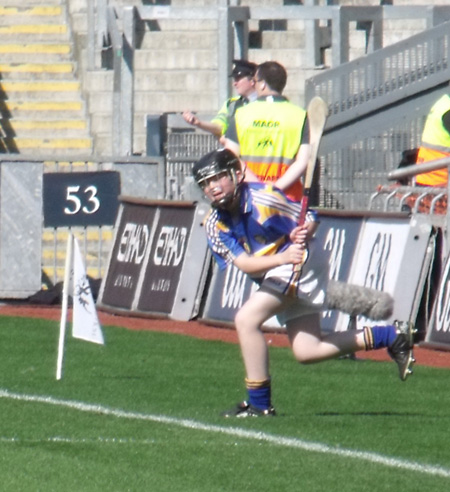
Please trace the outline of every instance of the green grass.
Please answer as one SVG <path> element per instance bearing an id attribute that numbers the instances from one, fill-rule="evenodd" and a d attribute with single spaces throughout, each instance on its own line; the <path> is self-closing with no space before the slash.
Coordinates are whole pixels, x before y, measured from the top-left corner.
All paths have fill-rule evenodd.
<path id="1" fill-rule="evenodd" d="M 296 364 L 289 349 L 270 347 L 273 384 L 273 400 L 280 416 L 268 419 L 227 420 L 220 418 L 219 412 L 244 398 L 242 365 L 238 346 L 163 333 L 130 331 L 115 327 L 103 327 L 106 343 L 104 347 L 74 339 L 67 333 L 63 380 L 55 380 L 59 323 L 50 321 L 0 316 L 0 421 L 1 491 L 33 491 L 169 491 L 206 492 L 246 490 L 250 491 L 363 492 L 393 491 L 404 492 L 441 492 L 450 488 L 450 413 L 449 370 L 417 367 L 414 376 L 404 383 L 399 380 L 393 363 L 339 360 L 304 367 Z M 309 442 L 321 444 L 320 452 L 306 449 Z M 448 476 L 437 475 L 436 467 L 442 467 Z M 357 452 L 372 453 L 358 457 Z"/>

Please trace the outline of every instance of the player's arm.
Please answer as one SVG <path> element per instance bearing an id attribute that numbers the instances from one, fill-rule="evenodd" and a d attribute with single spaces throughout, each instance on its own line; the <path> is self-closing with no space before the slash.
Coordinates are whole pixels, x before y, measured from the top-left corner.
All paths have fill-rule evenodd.
<path id="1" fill-rule="evenodd" d="M 260 256 L 250 255 L 244 252 L 234 259 L 233 264 L 243 272 L 251 276 L 260 276 L 264 274 L 269 270 L 278 266 L 289 264 L 294 264 L 299 263 L 303 260 L 303 256 L 305 247 L 305 242 L 303 239 L 300 243 L 290 244 L 284 251 L 268 256 Z"/>

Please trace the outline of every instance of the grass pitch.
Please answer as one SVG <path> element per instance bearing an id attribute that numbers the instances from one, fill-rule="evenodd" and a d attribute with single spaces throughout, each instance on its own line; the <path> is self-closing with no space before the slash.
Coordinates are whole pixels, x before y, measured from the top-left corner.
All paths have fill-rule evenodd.
<path id="1" fill-rule="evenodd" d="M 246 490 L 250 491 L 367 492 L 391 491 L 406 492 L 441 492 L 450 488 L 450 397 L 448 389 L 449 370 L 416 366 L 414 376 L 403 383 L 398 379 L 396 365 L 390 363 L 344 359 L 299 367 L 288 349 L 270 347 L 273 384 L 273 401 L 278 413 L 277 418 L 224 420 L 219 413 L 244 398 L 243 369 L 238 346 L 163 333 L 129 331 L 115 327 L 103 327 L 106 343 L 104 347 L 66 337 L 63 380 L 55 380 L 59 324 L 51 321 L 0 316 L 0 409 L 1 491 L 158 491 L 208 492 Z"/>

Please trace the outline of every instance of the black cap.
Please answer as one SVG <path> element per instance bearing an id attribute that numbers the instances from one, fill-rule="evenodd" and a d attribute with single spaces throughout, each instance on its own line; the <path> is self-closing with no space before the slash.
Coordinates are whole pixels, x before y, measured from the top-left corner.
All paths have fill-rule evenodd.
<path id="1" fill-rule="evenodd" d="M 248 76 L 252 77 L 256 74 L 257 64 L 244 60 L 238 60 L 234 59 L 233 62 L 234 66 L 233 70 L 230 75 L 230 77 L 241 77 Z"/>

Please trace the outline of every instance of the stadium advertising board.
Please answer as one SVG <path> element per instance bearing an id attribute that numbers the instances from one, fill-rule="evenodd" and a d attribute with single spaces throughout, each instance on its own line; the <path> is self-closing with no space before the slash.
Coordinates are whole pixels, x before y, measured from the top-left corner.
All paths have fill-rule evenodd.
<path id="1" fill-rule="evenodd" d="M 175 296 L 183 265 L 190 232 L 192 227 L 195 207 L 181 209 L 161 206 L 158 221 L 155 229 L 154 240 L 151 246 L 140 298 L 137 307 L 138 311 L 149 311 L 170 314 L 175 300 Z"/>
<path id="2" fill-rule="evenodd" d="M 431 235 L 431 224 L 426 219 L 419 216 L 382 215 L 375 217 L 370 217 L 365 220 L 358 239 L 358 243 L 351 267 L 351 271 L 348 279 L 350 283 L 386 292 L 392 295 L 394 302 L 393 315 L 385 322 L 391 322 L 397 319 L 402 320 L 415 320 L 416 315 L 415 308 L 423 291 L 422 272 Z M 335 330 L 344 330 L 348 328 L 349 316 L 339 312 Z M 356 321 L 356 327 L 361 328 L 365 325 L 380 324 L 359 315 Z"/>
<path id="3" fill-rule="evenodd" d="M 450 350 L 450 254 L 446 260 L 439 284 L 438 291 L 433 308 L 432 316 L 428 325 L 425 340 L 422 345 L 427 347 L 445 350 Z"/>
<path id="4" fill-rule="evenodd" d="M 152 225 L 155 221 L 156 209 L 138 204 L 121 204 L 112 252 L 106 275 L 103 282 L 104 286 L 101 302 L 106 305 L 127 309 L 131 309 L 137 290 L 152 235 Z"/>
<path id="5" fill-rule="evenodd" d="M 209 256 L 207 250 L 206 238 L 202 226 L 202 221 L 206 212 L 204 205 L 191 202 L 151 201 L 141 199 L 122 197 L 119 214 L 117 219 L 115 237 L 106 274 L 102 282 L 98 302 L 98 306 L 111 310 L 124 310 L 141 315 L 170 317 L 174 319 L 187 320 L 194 316 L 198 307 Z"/>

